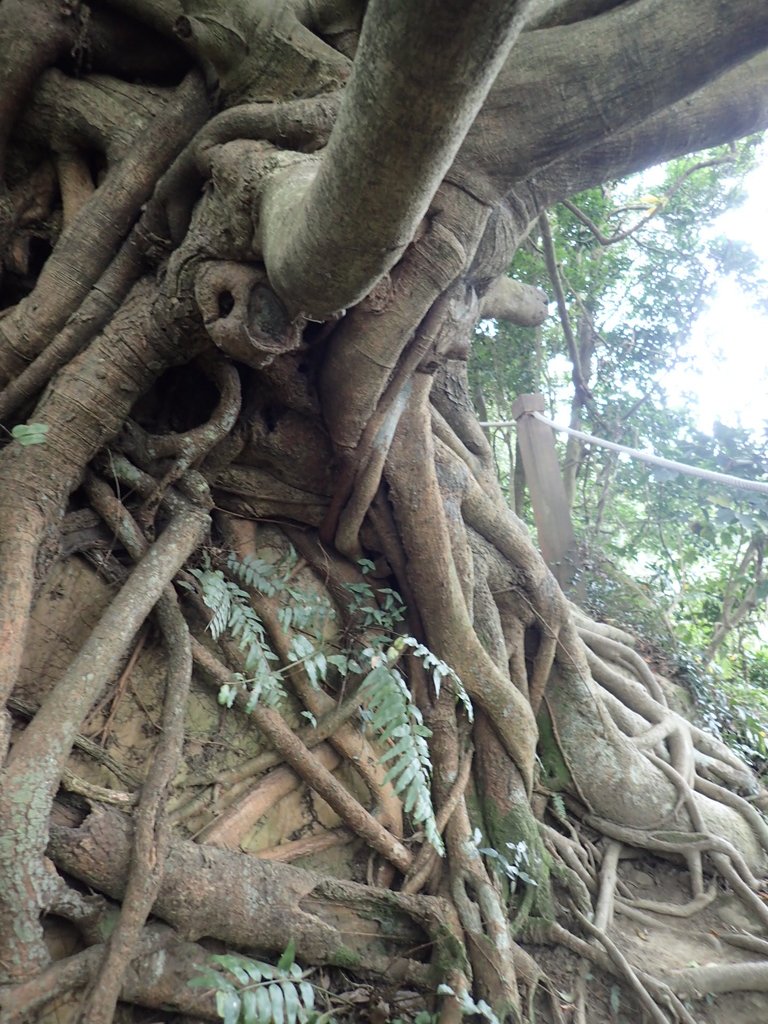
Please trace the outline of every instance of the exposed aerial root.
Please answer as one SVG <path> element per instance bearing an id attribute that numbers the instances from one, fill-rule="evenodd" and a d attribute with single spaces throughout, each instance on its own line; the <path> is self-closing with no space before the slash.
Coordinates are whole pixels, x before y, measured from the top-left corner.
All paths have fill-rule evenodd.
<path id="1" fill-rule="evenodd" d="M 412 863 L 412 854 L 371 814 L 365 809 L 333 775 L 331 769 L 337 766 L 338 759 L 327 749 L 321 761 L 321 750 L 312 751 L 294 730 L 287 725 L 279 713 L 265 706 L 259 705 L 250 712 L 255 724 L 268 739 L 279 755 L 308 786 L 320 794 L 339 815 L 344 823 L 380 854 L 405 873 Z M 199 642 L 193 641 L 195 659 L 220 685 L 231 680 L 232 672 Z M 237 666 L 242 667 L 242 654 L 235 645 L 227 645 L 228 658 Z M 220 830 L 213 825 L 205 830 L 207 839 L 220 834 Z M 344 721 L 337 721 L 337 730 L 343 729 Z M 248 818 L 254 813 L 254 808 L 248 808 Z M 263 812 L 268 808 L 262 805 Z"/>
<path id="2" fill-rule="evenodd" d="M 208 112 L 200 81 L 193 76 L 156 97 L 155 153 L 108 151 L 106 179 L 95 191 L 82 152 L 58 157 L 34 188 L 44 197 L 59 182 L 66 227 L 33 292 L 1 321 L 7 375 L 19 374 L 0 399 L 0 419 L 47 387 L 34 413 L 50 429 L 45 447 L 0 452 L 0 557 L 17 566 L 19 577 L 0 587 L 0 696 L 9 696 L 21 664 L 35 581 L 59 553 L 41 545 L 66 513 L 95 533 L 107 526 L 117 592 L 14 744 L 0 791 L 0 961 L 6 966 L 3 1023 L 16 1024 L 60 994 L 86 987 L 81 1024 L 108 1024 L 119 996 L 204 1018 L 217 1014 L 212 994 L 187 985 L 207 952 L 148 919 L 150 913 L 186 936 L 277 956 L 293 943 L 303 962 L 371 973 L 383 981 L 416 986 L 444 1024 L 490 1009 L 503 1024 L 532 1021 L 546 998 L 551 1021 L 565 1019 L 554 984 L 520 943 L 548 941 L 580 957 L 574 1019 L 588 1022 L 588 964 L 618 979 L 653 1024 L 693 1023 L 683 998 L 708 991 L 768 990 L 768 973 L 759 962 L 652 975 L 635 967 L 612 931 L 616 913 L 646 924 L 657 914 L 688 920 L 710 907 L 724 881 L 758 922 L 768 927 L 761 887 L 768 853 L 768 825 L 748 798 L 754 780 L 736 755 L 669 707 L 666 689 L 621 629 L 596 622 L 566 598 L 495 482 L 490 449 L 469 403 L 465 355 L 486 287 L 499 275 L 496 235 L 524 229 L 495 222 L 500 212 L 467 188 L 446 184 L 403 259 L 354 308 L 315 327 L 275 298 L 259 258 L 269 232 L 258 181 L 286 165 L 311 171 L 327 159 L 305 155 L 327 143 L 340 102 L 330 94 L 286 104 L 249 104 L 224 112 L 188 141 Z M 165 669 L 161 734 L 143 783 L 97 751 L 123 787 L 118 793 L 75 776 L 66 761 L 87 716 L 97 721 L 116 677 L 115 720 L 150 647 L 157 624 Z M 167 814 L 169 792 L 180 765 L 193 664 L 226 704 L 237 683 L 254 684 L 254 700 L 233 696 L 232 718 L 259 735 L 255 745 L 221 743 L 221 762 L 207 748 Z M 286 703 L 257 702 L 261 681 L 231 621 L 209 639 L 216 612 L 201 584 L 203 565 L 255 615 Z M 423 745 L 398 749 L 403 732 L 375 733 L 359 681 L 391 654 Z M 191 361 L 219 396 L 204 422 L 157 413 L 159 372 Z M 691 891 L 685 902 L 636 898 L 621 861 L 640 849 L 686 865 Z M 298 551 L 278 592 L 238 571 L 264 546 L 285 553 L 288 537 Z M 330 611 L 317 636 L 325 668 L 301 654 L 300 578 Z M 49 968 L 42 921 L 45 911 L 69 921 L 87 948 Z M 299 828 L 277 827 L 256 855 L 246 853 L 255 825 L 289 795 L 308 815 Z M 342 852 L 365 886 L 287 866 L 293 860 L 348 845 Z M 409 789 L 387 764 L 403 750 L 425 752 L 422 789 Z M 403 627 L 382 613 L 391 586 L 406 600 Z M 84 896 L 52 871 L 46 860 L 103 896 Z M 79 269 L 71 291 L 55 276 L 64 263 Z M 765 956 L 768 942 L 746 935 L 741 948 Z M 79 800 L 55 803 L 59 786 L 90 801 L 88 814 Z M 211 486 L 218 506 L 239 511 L 208 518 Z M 349 600 L 368 585 L 372 610 Z M 152 982 L 139 978 L 138 955 L 147 956 Z M 28 936 L 18 951 L 10 938 L 13 926 Z M 178 244 L 156 280 L 147 275 Z M 415 799 L 430 803 L 430 816 L 417 817 Z"/>
<path id="3" fill-rule="evenodd" d="M 567 607 L 548 596 L 546 579 L 535 574 L 520 579 L 524 542 L 510 528 L 476 479 L 472 459 L 457 438 L 451 441 L 448 424 L 443 420 L 435 453 L 445 466 L 465 465 L 463 510 L 466 524 L 479 531 L 508 563 L 517 566 L 517 606 L 508 603 L 498 583 L 491 587 L 506 637 L 519 636 L 533 621 L 539 632 L 538 648 L 526 669 L 529 701 L 538 700 L 551 680 L 553 663 L 568 675 L 579 675 L 593 702 L 616 716 L 613 727 L 602 710 L 607 735 L 620 760 L 633 748 L 632 764 L 646 763 L 649 780 L 658 776 L 671 795 L 659 800 L 659 814 L 642 826 L 612 816 L 621 804 L 611 803 L 611 817 L 595 812 L 588 801 L 601 796 L 594 775 L 588 800 L 575 779 L 573 810 L 589 826 L 610 840 L 602 855 L 599 879 L 583 837 L 571 828 L 571 836 L 563 835 L 561 821 L 554 827 L 541 823 L 541 835 L 559 866 L 557 874 L 583 909 L 575 912 L 582 928 L 603 946 L 606 954 L 592 959 L 624 980 L 654 1022 L 693 1021 L 673 987 L 634 969 L 606 934 L 615 910 L 631 916 L 655 913 L 690 919 L 714 902 L 716 886 L 704 887 L 705 864 L 733 887 L 751 913 L 768 922 L 767 910 L 755 891 L 760 887 L 768 830 L 762 817 L 749 802 L 720 783 L 740 784 L 749 778 L 748 770 L 722 743 L 693 726 L 668 706 L 664 687 L 633 647 L 633 638 L 623 631 L 597 623 L 572 605 Z M 689 866 L 693 899 L 683 905 L 627 898 L 625 887 L 618 891 L 617 867 L 624 845 L 669 855 L 678 854 Z M 390 469 L 389 480 L 400 532 L 404 524 L 402 480 Z M 472 914 L 462 885 L 452 893 L 467 935 L 471 933 Z M 475 621 L 492 637 L 493 610 L 475 603 Z M 735 813 L 741 830 L 719 824 L 713 804 Z M 473 546 L 476 601 L 487 602 L 480 581 L 479 546 Z M 446 469 L 441 478 L 441 502 L 449 508 L 453 498 Z M 462 854 L 449 846 L 449 871 L 462 864 Z M 409 579 L 412 583 L 415 546 L 407 543 Z M 427 514 L 431 537 L 423 543 L 434 546 L 434 533 L 442 528 Z M 573 764 L 574 750 L 561 745 L 567 769 Z M 420 514 L 430 509 L 422 478 Z M 510 610 L 522 621 L 522 629 L 515 629 L 509 621 Z M 454 564 L 463 566 L 461 549 L 454 544 Z M 687 989 L 681 984 L 681 995 L 691 995 L 693 980 Z M 481 882 L 474 881 L 475 894 L 483 893 Z M 489 712 L 492 721 L 498 722 L 498 709 Z M 414 428 L 410 424 L 407 436 L 413 444 Z M 585 950 L 578 939 L 570 948 Z M 511 669 L 515 652 L 508 648 Z M 556 743 L 562 743 L 554 721 Z M 418 600 L 422 616 L 427 605 Z M 584 749 L 580 750 L 579 763 L 584 763 Z M 482 920 L 486 930 L 492 917 Z M 560 711 L 551 711 L 558 722 Z"/>
<path id="4" fill-rule="evenodd" d="M 629 909 L 646 910 L 653 913 L 682 918 L 691 918 L 709 906 L 717 899 L 718 891 L 716 885 L 711 885 L 709 889 L 683 905 L 654 900 L 617 898 L 617 906 L 618 910 Z"/>
<path id="5" fill-rule="evenodd" d="M 229 434 L 236 422 L 241 406 L 241 392 L 238 372 L 232 363 L 213 351 L 196 360 L 199 366 L 219 391 L 219 402 L 205 423 L 181 434 L 169 433 L 154 437 L 147 434 L 134 422 L 128 420 L 118 446 L 141 466 L 147 466 L 158 460 L 173 459 L 156 487 L 156 493 L 146 499 L 141 514 L 143 519 L 152 518 L 165 491 L 183 476 L 192 466 L 199 465 L 216 444 Z"/>
<path id="6" fill-rule="evenodd" d="M 76 221 L 58 243 L 40 275 L 35 290 L 5 317 L 0 328 L 0 377 L 4 381 L 15 376 L 39 353 L 79 307 L 107 268 L 115 251 L 132 228 L 142 206 L 150 197 L 158 179 L 179 150 L 205 119 L 208 113 L 208 103 L 200 76 L 192 72 L 175 92 L 165 108 L 143 135 L 141 142 L 111 169 L 107 179 L 80 211 Z"/>
<path id="7" fill-rule="evenodd" d="M 140 801 L 134 816 L 133 850 L 125 898 L 119 918 L 108 940 L 98 975 L 98 983 L 87 992 L 81 1012 L 81 1024 L 109 1024 L 113 1017 L 127 967 L 134 955 L 141 931 L 153 907 L 163 874 L 170 835 L 170 823 L 164 810 L 169 789 L 181 762 L 183 752 L 185 707 L 188 699 L 192 668 L 192 658 L 189 630 L 179 608 L 174 590 L 169 583 L 164 590 L 155 608 L 155 615 L 161 632 L 167 664 L 166 683 L 160 739 L 142 788 Z M 122 504 L 105 484 L 92 479 L 89 489 L 90 495 L 116 536 L 137 562 L 145 554 L 146 544 L 135 522 Z"/>
<path id="8" fill-rule="evenodd" d="M 445 798 L 439 805 L 436 815 L 436 831 L 442 835 L 465 793 L 470 777 L 472 765 L 472 752 L 468 751 L 463 757 L 454 782 Z M 401 891 L 408 893 L 419 893 L 439 863 L 437 852 L 431 846 L 424 844 L 414 860 L 401 886 Z"/>
<path id="9" fill-rule="evenodd" d="M 700 998 L 709 993 L 719 993 L 743 991 L 768 992 L 768 963 L 762 960 L 753 962 L 710 965 L 702 967 L 691 967 L 684 970 L 669 973 L 666 977 L 667 982 L 677 995 L 683 998 L 689 997 Z"/>
<path id="10" fill-rule="evenodd" d="M 200 542 L 208 517 L 203 511 L 186 506 L 171 522 L 157 542 L 149 549 L 104 614 L 14 747 L 12 758 L 4 773 L 5 796 L 0 802 L 0 823 L 13 840 L 4 851 L 3 866 L 10 876 L 18 879 L 18 887 L 5 893 L 5 912 L 26 918 L 30 955 L 45 963 L 38 913 L 49 903 L 42 859 L 46 841 L 48 812 L 83 716 L 117 672 L 135 634 L 176 572 Z M 21 791 L 27 778 L 36 779 L 37 801 L 33 808 L 9 799 L 10 793 Z M 26 886 L 39 893 L 37 903 L 30 904 Z M 6 940 L 13 942 L 10 931 L 4 929 Z"/>

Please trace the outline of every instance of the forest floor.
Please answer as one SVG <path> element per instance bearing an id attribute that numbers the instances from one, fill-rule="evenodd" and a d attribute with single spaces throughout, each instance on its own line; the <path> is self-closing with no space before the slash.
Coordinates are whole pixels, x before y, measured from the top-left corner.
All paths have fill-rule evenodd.
<path id="1" fill-rule="evenodd" d="M 749 917 L 738 899 L 728 892 L 720 891 L 710 906 L 688 918 L 678 918 L 646 911 L 643 923 L 616 914 L 609 934 L 633 968 L 660 975 L 697 966 L 755 961 L 755 953 L 731 945 L 725 936 L 762 933 L 760 923 Z M 625 994 L 616 987 L 616 980 L 602 975 L 592 967 L 580 967 L 570 952 L 537 947 L 532 950 L 549 972 L 556 989 L 563 998 L 560 1004 L 567 1022 L 576 1019 L 575 1000 L 579 974 L 586 971 L 589 994 L 588 1024 L 636 1024 L 645 1019 L 637 1007 L 628 1003 Z M 626 884 L 634 899 L 684 905 L 690 898 L 689 875 L 682 866 L 644 855 L 638 859 L 621 861 L 618 877 Z M 768 1019 L 768 992 L 702 994 L 702 998 L 685 1002 L 697 1024 L 764 1024 Z"/>

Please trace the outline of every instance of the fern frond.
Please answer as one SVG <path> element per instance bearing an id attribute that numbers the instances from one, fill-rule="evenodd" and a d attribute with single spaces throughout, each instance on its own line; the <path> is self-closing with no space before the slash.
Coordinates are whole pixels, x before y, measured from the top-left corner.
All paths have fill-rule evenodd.
<path id="1" fill-rule="evenodd" d="M 201 595 L 205 604 L 213 613 L 208 627 L 214 639 L 218 639 L 228 625 L 231 608 L 231 599 L 230 584 L 221 571 L 209 567 L 202 569 L 192 569 L 191 573 L 198 581 L 200 585 Z"/>
<path id="2" fill-rule="evenodd" d="M 561 794 L 557 792 L 553 792 L 549 794 L 553 812 L 558 819 L 565 824 L 568 824 L 569 819 L 563 798 Z"/>
<path id="3" fill-rule="evenodd" d="M 242 674 L 233 674 L 233 682 L 222 687 L 219 697 L 221 703 L 231 708 L 238 691 L 251 686 L 246 710 L 250 711 L 261 701 L 271 706 L 277 706 L 285 697 L 285 692 L 279 677 L 268 664 L 279 660 L 269 645 L 264 625 L 250 603 L 249 595 L 221 572 L 208 567 L 203 569 L 193 569 L 192 573 L 198 581 L 203 601 L 213 614 L 208 626 L 215 640 L 227 630 L 244 654 L 245 679 Z"/>
<path id="4" fill-rule="evenodd" d="M 443 679 L 447 680 L 456 699 L 464 707 L 469 721 L 472 722 L 474 717 L 474 709 L 470 698 L 459 676 L 446 662 L 439 658 L 428 648 L 410 636 L 398 637 L 398 642 L 411 649 L 414 656 L 421 658 L 425 669 L 431 672 L 436 695 L 439 696 Z"/>
<path id="5" fill-rule="evenodd" d="M 393 762 L 384 779 L 392 783 L 396 793 L 403 794 L 403 807 L 416 824 L 422 824 L 427 839 L 441 855 L 444 851 L 442 840 L 438 832 L 431 797 L 431 761 L 426 740 L 432 733 L 424 724 L 420 711 L 412 702 L 408 688 L 401 674 L 379 655 L 379 663 L 375 664 L 361 684 L 360 695 L 368 707 L 371 727 L 378 732 L 382 741 L 392 741 L 392 745 L 380 758 L 381 763 Z"/>
<path id="6" fill-rule="evenodd" d="M 282 562 L 272 563 L 253 555 L 246 555 L 241 559 L 232 551 L 227 556 L 226 563 L 228 570 L 246 585 L 268 596 L 273 596 L 284 587 L 284 581 L 278 573 L 283 567 Z"/>
<path id="7" fill-rule="evenodd" d="M 289 579 L 298 557 L 292 545 L 278 562 L 271 562 L 253 555 L 247 555 L 240 559 L 235 552 L 228 552 L 225 565 L 231 574 L 249 588 L 269 597 L 279 594 L 295 603 L 283 603 L 278 612 L 278 619 L 286 632 L 292 628 L 308 632 L 317 639 L 321 638 L 327 621 L 335 617 L 336 613 L 330 601 L 319 596 L 309 594 L 290 585 Z"/>
<path id="8" fill-rule="evenodd" d="M 314 1019 L 315 994 L 313 986 L 307 981 L 301 968 L 292 961 L 286 966 L 281 966 L 285 956 L 277 966 L 231 954 L 211 956 L 210 962 L 220 969 L 202 968 L 200 975 L 190 981 L 190 985 L 215 989 L 217 1012 L 226 1024 L 274 1024 L 277 1020 L 287 1024 L 307 1024 Z"/>
<path id="9" fill-rule="evenodd" d="M 268 663 L 278 660 L 270 648 L 264 627 L 248 596 L 234 580 L 269 597 L 279 593 L 283 602 L 277 616 L 283 629 L 293 633 L 289 652 L 293 663 L 302 666 L 311 684 L 317 688 L 326 681 L 330 665 L 342 676 L 364 671 L 360 662 L 371 666 L 361 685 L 361 696 L 367 706 L 364 715 L 383 744 L 388 745 L 380 762 L 389 765 L 385 778 L 402 798 L 405 811 L 422 827 L 429 842 L 442 854 L 443 844 L 437 830 L 430 790 L 432 765 L 427 740 L 431 734 L 418 708 L 413 704 L 408 686 L 395 664 L 408 647 L 431 674 L 437 694 L 445 680 L 472 720 L 472 703 L 456 672 L 413 637 L 401 636 L 388 640 L 405 611 L 400 596 L 392 589 L 371 586 L 367 581 L 347 585 L 350 611 L 358 617 L 363 628 L 374 627 L 377 646 L 331 654 L 324 636 L 328 621 L 336 615 L 331 601 L 291 586 L 289 569 L 297 562 L 293 548 L 282 562 L 272 563 L 252 555 L 242 559 L 230 552 L 225 564 L 233 579 L 206 564 L 204 569 L 194 571 L 206 604 L 213 612 L 209 628 L 216 638 L 227 629 L 245 654 L 246 679 L 235 679 L 221 690 L 220 701 L 231 706 L 239 689 L 251 686 L 247 708 L 252 710 L 259 701 L 275 705 L 284 694 L 279 676 Z M 372 569 L 372 563 L 360 563 L 364 573 Z"/>

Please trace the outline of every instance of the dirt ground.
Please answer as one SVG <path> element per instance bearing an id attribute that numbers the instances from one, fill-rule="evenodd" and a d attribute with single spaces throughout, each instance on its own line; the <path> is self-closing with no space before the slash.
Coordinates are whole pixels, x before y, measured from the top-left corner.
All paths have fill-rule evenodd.
<path id="1" fill-rule="evenodd" d="M 732 894 L 720 889 L 709 907 L 689 917 L 678 917 L 643 909 L 644 920 L 638 921 L 616 913 L 609 935 L 633 967 L 667 977 L 679 970 L 716 964 L 749 962 L 761 959 L 761 954 L 738 948 L 728 941 L 728 936 L 765 934 L 758 921 L 748 915 L 739 900 Z M 649 1019 L 617 986 L 616 979 L 607 977 L 593 967 L 585 968 L 567 951 L 535 947 L 536 956 L 546 965 L 561 998 L 560 1007 L 567 1022 L 577 1021 L 576 996 L 580 975 L 584 979 L 588 992 L 587 1024 L 637 1024 Z M 619 869 L 620 878 L 632 899 L 684 906 L 691 899 L 688 875 L 683 866 L 645 856 L 621 861 Z M 702 993 L 700 998 L 684 1001 L 697 1024 L 765 1024 L 768 1020 L 768 992 L 739 992 L 720 994 Z"/>

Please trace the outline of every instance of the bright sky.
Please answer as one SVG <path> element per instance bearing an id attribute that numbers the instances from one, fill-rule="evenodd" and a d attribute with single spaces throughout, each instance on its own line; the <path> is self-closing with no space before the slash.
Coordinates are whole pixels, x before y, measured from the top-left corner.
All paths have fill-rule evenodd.
<path id="1" fill-rule="evenodd" d="M 715 419 L 728 425 L 748 427 L 760 436 L 768 427 L 768 312 L 756 310 L 753 305 L 754 297 L 744 293 L 732 279 L 722 281 L 709 308 L 696 322 L 688 350 L 699 372 L 679 371 L 667 378 L 670 396 L 677 392 L 695 395 L 699 411 L 697 420 L 700 430 L 711 433 Z M 743 206 L 722 216 L 713 227 L 713 233 L 748 243 L 759 256 L 768 276 L 768 145 L 763 150 L 763 162 L 747 178 L 748 199 Z"/>

